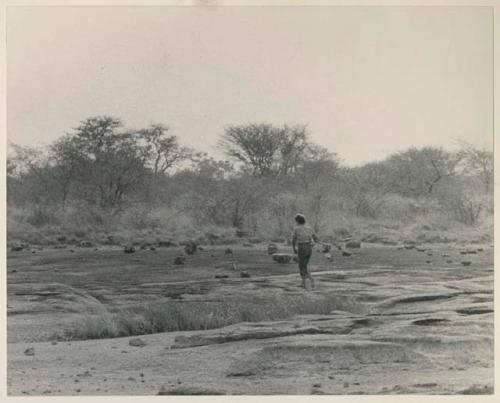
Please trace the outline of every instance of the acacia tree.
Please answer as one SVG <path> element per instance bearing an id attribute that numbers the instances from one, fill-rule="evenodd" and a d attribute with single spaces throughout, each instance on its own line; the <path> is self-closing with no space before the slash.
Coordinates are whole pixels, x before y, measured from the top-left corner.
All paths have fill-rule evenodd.
<path id="1" fill-rule="evenodd" d="M 290 126 L 286 125 L 279 127 L 268 124 L 251 124 L 239 126 L 231 126 L 227 127 L 219 142 L 219 146 L 230 158 L 242 163 L 244 171 L 260 177 L 275 177 L 288 175 L 296 170 L 302 153 L 308 145 L 308 135 L 305 126 Z"/>
<path id="2" fill-rule="evenodd" d="M 480 149 L 468 143 L 464 142 L 463 141 L 461 150 L 457 154 L 457 155 L 461 169 L 461 173 L 465 175 L 479 178 L 485 192 L 489 192 L 492 186 L 494 167 L 493 153 L 491 151 L 484 149 Z"/>
<path id="3" fill-rule="evenodd" d="M 191 160 L 197 157 L 201 157 L 202 153 L 196 153 L 190 148 L 182 146 L 178 143 L 178 138 L 174 135 L 168 135 L 169 127 L 161 124 L 155 124 L 138 132 L 139 141 L 143 144 L 147 159 L 147 165 L 152 171 L 154 178 L 162 175 L 182 161 Z"/>

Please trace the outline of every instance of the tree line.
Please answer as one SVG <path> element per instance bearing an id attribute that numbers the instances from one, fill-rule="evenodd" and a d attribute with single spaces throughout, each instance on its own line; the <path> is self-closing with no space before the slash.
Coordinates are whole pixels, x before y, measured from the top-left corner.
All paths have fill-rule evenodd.
<path id="1" fill-rule="evenodd" d="M 11 143 L 7 163 L 7 203 L 29 212 L 28 219 L 33 225 L 45 225 L 56 215 L 71 210 L 88 216 L 89 222 L 99 225 L 105 217 L 116 216 L 135 206 L 146 210 L 166 206 L 188 215 L 198 223 L 253 229 L 262 223 L 269 223 L 286 232 L 290 215 L 299 210 L 307 213 L 316 230 L 320 230 L 326 215 L 333 211 L 343 211 L 358 217 L 375 218 L 391 213 L 391 201 L 405 206 L 401 214 L 419 214 L 431 207 L 451 214 L 453 219 L 469 225 L 475 225 L 484 209 L 493 209 L 487 199 L 492 197 L 493 171 L 493 153 L 464 143 L 456 153 L 435 147 L 414 147 L 393 154 L 381 161 L 368 163 L 358 167 L 344 166 L 338 155 L 313 142 L 306 125 L 273 125 L 265 123 L 227 126 L 216 144 L 227 158 L 215 159 L 206 154 L 184 146 L 166 125 L 157 124 L 138 130 L 128 129 L 119 118 L 107 116 L 98 116 L 86 119 L 70 132 L 43 148 L 24 147 Z"/>

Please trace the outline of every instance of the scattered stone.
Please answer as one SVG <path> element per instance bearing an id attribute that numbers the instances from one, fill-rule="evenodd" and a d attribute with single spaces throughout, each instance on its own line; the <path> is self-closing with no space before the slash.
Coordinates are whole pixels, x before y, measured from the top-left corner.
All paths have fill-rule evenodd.
<path id="1" fill-rule="evenodd" d="M 240 273 L 240 277 L 245 278 L 249 278 L 251 277 L 249 273 L 244 271 Z"/>
<path id="2" fill-rule="evenodd" d="M 292 260 L 293 256 L 294 255 L 282 253 L 274 253 L 272 256 L 273 260 L 281 264 L 288 264 Z"/>
<path id="3" fill-rule="evenodd" d="M 145 250 L 148 249 L 148 245 L 146 244 L 142 244 L 140 247 L 141 250 Z"/>
<path id="4" fill-rule="evenodd" d="M 68 250 L 72 253 L 73 253 L 76 251 L 73 249 Z"/>
<path id="5" fill-rule="evenodd" d="M 89 241 L 81 241 L 79 244 L 80 247 L 84 247 L 86 248 L 91 247 L 94 245 Z"/>
<path id="6" fill-rule="evenodd" d="M 450 257 L 450 255 L 448 254 L 443 254 L 442 257 Z"/>
<path id="7" fill-rule="evenodd" d="M 408 250 L 414 249 L 415 247 L 416 246 L 411 244 L 409 245 L 404 245 L 404 248 Z"/>
<path id="8" fill-rule="evenodd" d="M 273 243 L 269 243 L 271 244 L 268 244 L 267 249 L 268 254 L 271 255 L 276 254 L 278 252 L 278 248 L 276 244 Z"/>
<path id="9" fill-rule="evenodd" d="M 348 382 L 344 382 L 343 385 L 344 388 L 348 388 L 349 387 L 349 383 Z"/>
<path id="10" fill-rule="evenodd" d="M 217 279 L 222 279 L 227 278 L 230 276 L 226 275 L 215 275 L 214 277 Z"/>
<path id="11" fill-rule="evenodd" d="M 14 252 L 21 251 L 25 249 L 25 246 L 23 245 L 12 245 L 11 247 L 11 251 Z"/>
<path id="12" fill-rule="evenodd" d="M 354 240 L 347 242 L 345 245 L 346 248 L 361 248 L 361 242 L 359 241 Z"/>
<path id="13" fill-rule="evenodd" d="M 142 347 L 146 346 L 146 342 L 140 338 L 134 338 L 130 340 L 129 343 L 130 346 L 138 347 Z"/>
<path id="14" fill-rule="evenodd" d="M 252 248 L 253 246 L 253 244 L 248 242 L 244 243 L 243 242 L 243 247 L 247 247 Z"/>
<path id="15" fill-rule="evenodd" d="M 433 253 L 429 252 L 428 251 L 427 256 L 433 256 Z"/>
<path id="16" fill-rule="evenodd" d="M 467 254 L 467 251 L 460 251 L 460 254 L 465 255 Z"/>
<path id="17" fill-rule="evenodd" d="M 481 252 L 485 249 L 481 248 L 477 248 L 478 253 L 479 252 Z"/>
<path id="18" fill-rule="evenodd" d="M 232 254 L 233 254 L 233 252 L 231 248 L 227 248 L 225 251 L 225 255 Z"/>
<path id="19" fill-rule="evenodd" d="M 322 384 L 321 383 L 317 383 L 313 385 L 313 387 L 318 388 L 322 387 Z"/>
<path id="20" fill-rule="evenodd" d="M 131 245 L 128 245 L 124 247 L 124 253 L 134 253 L 135 251 L 135 247 Z"/>
<path id="21" fill-rule="evenodd" d="M 424 248 L 418 248 L 417 246 L 416 250 L 419 252 L 424 252 L 427 250 Z"/>
<path id="22" fill-rule="evenodd" d="M 346 251 L 342 251 L 342 256 L 348 257 L 353 255 L 352 254 L 352 253 Z"/>
<path id="23" fill-rule="evenodd" d="M 477 251 L 475 250 L 467 250 L 466 253 L 469 254 L 477 254 Z"/>
<path id="24" fill-rule="evenodd" d="M 29 347 L 31 348 L 27 348 L 24 352 L 25 355 L 28 356 L 33 356 L 35 355 L 35 351 L 33 347 Z"/>
<path id="25" fill-rule="evenodd" d="M 197 247 L 199 251 L 203 251 L 206 249 L 204 247 L 200 246 Z"/>
<path id="26" fill-rule="evenodd" d="M 53 345 L 57 345 L 58 344 L 57 341 L 52 341 L 51 344 Z"/>
<path id="27" fill-rule="evenodd" d="M 471 264 L 471 262 L 469 261 L 463 261 L 460 263 L 464 266 L 470 266 Z"/>
<path id="28" fill-rule="evenodd" d="M 128 381 L 135 381 L 135 378 L 131 376 L 128 378 Z"/>
<path id="29" fill-rule="evenodd" d="M 185 253 L 189 255 L 193 255 L 196 252 L 197 248 L 197 244 L 193 241 L 188 241 L 185 246 L 184 249 Z"/>
<path id="30" fill-rule="evenodd" d="M 328 243 L 323 243 L 322 246 L 322 253 L 326 253 L 330 252 L 330 251 L 332 247 L 332 245 Z"/>
<path id="31" fill-rule="evenodd" d="M 449 263 L 453 263 L 453 261 L 452 260 L 448 260 L 445 262 Z"/>
<path id="32" fill-rule="evenodd" d="M 17 271 L 18 270 L 14 269 L 10 272 L 12 273 L 16 273 Z"/>
<path id="33" fill-rule="evenodd" d="M 36 252 L 36 250 L 32 250 L 32 252 L 30 253 L 35 254 Z"/>
<path id="34" fill-rule="evenodd" d="M 432 263 L 432 261 L 430 260 L 426 260 L 427 265 L 428 264 Z"/>
<path id="35" fill-rule="evenodd" d="M 185 257 L 183 256 L 178 256 L 174 258 L 174 264 L 177 265 L 183 265 L 185 262 Z"/>
<path id="36" fill-rule="evenodd" d="M 174 247 L 178 246 L 178 243 L 173 241 L 167 240 L 163 240 L 165 241 L 159 241 L 158 244 L 159 247 Z"/>
<path id="37" fill-rule="evenodd" d="M 150 246 L 150 248 L 148 248 L 152 251 L 155 251 L 156 249 L 156 247 L 154 246 Z"/>

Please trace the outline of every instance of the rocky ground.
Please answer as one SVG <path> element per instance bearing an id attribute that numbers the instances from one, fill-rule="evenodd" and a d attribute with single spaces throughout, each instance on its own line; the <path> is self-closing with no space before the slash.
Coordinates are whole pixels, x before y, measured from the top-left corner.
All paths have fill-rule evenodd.
<path id="1" fill-rule="evenodd" d="M 311 266 L 317 285 L 314 291 L 302 290 L 295 263 L 283 264 L 274 262 L 263 247 L 233 247 L 231 255 L 222 248 L 207 247 L 186 258 L 184 265 L 174 265 L 173 260 L 182 253 L 180 248 L 164 248 L 124 254 L 122 250 L 84 248 L 11 252 L 8 257 L 8 394 L 13 395 L 53 395 L 246 394 L 493 394 L 493 248 L 489 245 L 424 245 L 411 249 L 395 246 L 376 247 L 363 244 L 361 249 L 351 249 L 352 256 L 343 256 L 341 251 L 331 251 L 331 257 L 315 251 Z M 161 333 L 109 339 L 74 341 L 54 341 L 54 335 L 90 313 L 127 308 L 146 301 L 186 301 L 204 304 L 209 301 L 269 296 L 306 297 L 321 304 L 325 296 L 337 302 L 328 314 L 302 314 L 275 321 L 238 323 L 212 330 Z"/>

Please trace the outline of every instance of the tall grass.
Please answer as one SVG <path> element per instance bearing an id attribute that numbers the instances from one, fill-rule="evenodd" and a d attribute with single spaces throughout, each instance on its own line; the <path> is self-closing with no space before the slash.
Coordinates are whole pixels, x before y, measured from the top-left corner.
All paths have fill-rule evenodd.
<path id="1" fill-rule="evenodd" d="M 168 301 L 155 304 L 150 303 L 139 306 L 133 309 L 113 313 L 103 312 L 97 315 L 86 315 L 71 327 L 62 332 L 53 335 L 53 339 L 66 340 L 81 340 L 120 337 L 176 331 L 203 330 L 217 328 L 241 322 L 256 322 L 286 319 L 298 314 L 327 314 L 334 310 L 344 310 L 354 312 L 360 312 L 363 308 L 342 296 L 318 297 L 278 295 L 249 299 L 227 299 L 214 302 L 182 301 Z"/>

